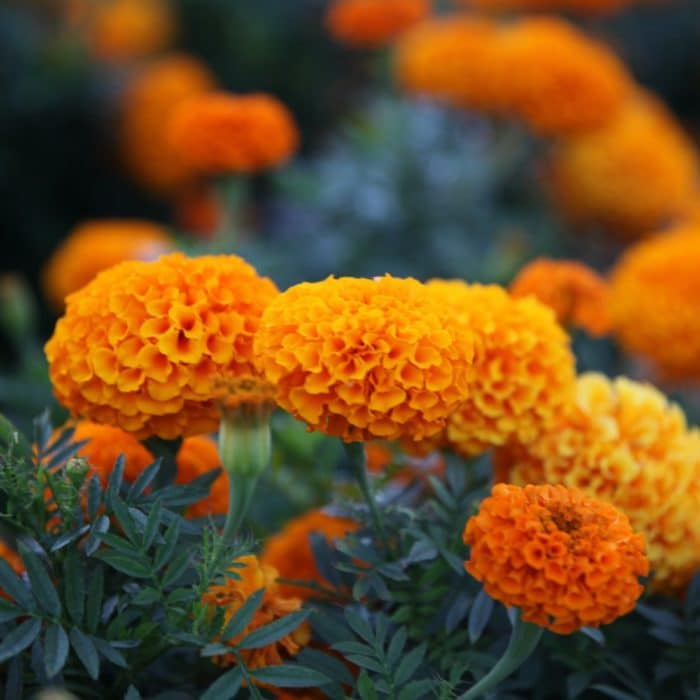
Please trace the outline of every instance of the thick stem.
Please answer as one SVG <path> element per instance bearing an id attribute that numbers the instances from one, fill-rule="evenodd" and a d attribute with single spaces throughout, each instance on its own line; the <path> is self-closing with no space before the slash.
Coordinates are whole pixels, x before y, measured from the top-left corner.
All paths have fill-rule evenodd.
<path id="1" fill-rule="evenodd" d="M 230 474 L 227 474 L 229 485 L 229 506 L 222 535 L 224 543 L 230 544 L 237 534 L 244 520 L 255 492 L 258 480 L 257 476 L 247 479 L 242 477 L 234 480 Z"/>

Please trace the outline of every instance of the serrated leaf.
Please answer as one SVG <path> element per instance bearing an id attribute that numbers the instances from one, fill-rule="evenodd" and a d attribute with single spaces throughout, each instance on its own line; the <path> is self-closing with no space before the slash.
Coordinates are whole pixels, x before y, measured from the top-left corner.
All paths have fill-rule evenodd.
<path id="1" fill-rule="evenodd" d="M 168 566 L 165 571 L 162 578 L 161 585 L 166 588 L 176 583 L 181 578 L 188 568 L 191 560 L 192 553 L 186 549 L 175 557 Z"/>
<path id="2" fill-rule="evenodd" d="M 0 646 L 0 665 L 15 656 L 31 645 L 37 637 L 41 629 L 42 625 L 41 620 L 37 619 L 31 619 L 23 622 L 14 628 L 4 636 Z"/>
<path id="3" fill-rule="evenodd" d="M 246 636 L 237 647 L 240 649 L 257 649 L 277 641 L 288 634 L 296 630 L 309 615 L 309 610 L 299 610 L 255 630 Z"/>
<path id="4" fill-rule="evenodd" d="M 221 637 L 223 641 L 228 641 L 238 636 L 243 632 L 250 622 L 255 612 L 259 607 L 265 592 L 264 588 L 257 591 L 247 598 L 243 605 L 237 610 L 223 630 Z"/>
<path id="5" fill-rule="evenodd" d="M 19 552 L 26 570 L 34 597 L 35 597 L 40 608 L 44 610 L 47 614 L 55 618 L 59 617 L 61 610 L 61 605 L 60 600 L 52 582 L 43 564 L 37 555 L 23 542 L 19 542 Z"/>
<path id="6" fill-rule="evenodd" d="M 157 549 L 154 561 L 154 569 L 157 571 L 163 567 L 170 559 L 174 553 L 177 546 L 180 535 L 180 520 L 175 520 L 167 529 L 164 536 L 164 543 Z"/>
<path id="7" fill-rule="evenodd" d="M 332 645 L 332 649 L 346 655 L 351 654 L 370 655 L 374 653 L 374 647 L 357 641 L 348 641 L 346 642 L 340 642 Z"/>
<path id="8" fill-rule="evenodd" d="M 469 616 L 468 625 L 468 633 L 471 644 L 475 644 L 481 636 L 490 618 L 494 608 L 494 602 L 482 588 L 472 605 Z"/>
<path id="9" fill-rule="evenodd" d="M 406 654 L 399 665 L 394 677 L 395 683 L 400 686 L 408 682 L 417 670 L 423 661 L 427 648 L 427 644 L 423 643 Z"/>
<path id="10" fill-rule="evenodd" d="M 44 662 L 47 678 L 54 678 L 63 668 L 66 662 L 68 656 L 69 646 L 68 637 L 63 627 L 57 624 L 51 624 L 47 629 L 44 635 Z"/>
<path id="11" fill-rule="evenodd" d="M 86 625 L 89 632 L 95 633 L 99 625 L 100 615 L 104 594 L 104 570 L 102 566 L 98 566 L 92 573 L 89 578 L 86 602 L 85 619 Z"/>
<path id="12" fill-rule="evenodd" d="M 331 679 L 318 671 L 298 665 L 286 664 L 280 664 L 249 671 L 256 680 L 279 687 L 294 688 L 318 687 L 330 683 Z"/>
<path id="13" fill-rule="evenodd" d="M 150 567 L 147 561 L 140 557 L 112 550 L 108 551 L 97 552 L 96 556 L 113 568 L 134 578 L 150 578 L 152 574 Z"/>
<path id="14" fill-rule="evenodd" d="M 235 697 L 240 688 L 243 676 L 240 667 L 234 667 L 225 673 L 214 682 L 200 698 L 200 700 L 230 700 Z"/>
<path id="15" fill-rule="evenodd" d="M 4 558 L 0 557 L 0 588 L 25 611 L 30 612 L 36 610 L 36 604 L 29 590 L 25 584 L 12 569 Z"/>
<path id="16" fill-rule="evenodd" d="M 70 643 L 77 656 L 92 679 L 96 681 L 99 676 L 100 666 L 98 653 L 94 643 L 90 638 L 77 628 L 73 627 L 69 634 Z"/>
<path id="17" fill-rule="evenodd" d="M 133 502 L 141 496 L 158 475 L 163 461 L 159 456 L 154 462 L 143 470 L 129 488 L 127 499 L 129 502 Z"/>
<path id="18" fill-rule="evenodd" d="M 75 549 L 72 549 L 67 552 L 63 565 L 63 574 L 64 598 L 67 610 L 71 618 L 76 625 L 81 625 L 83 620 L 84 613 L 85 593 L 85 569 L 83 563 Z"/>

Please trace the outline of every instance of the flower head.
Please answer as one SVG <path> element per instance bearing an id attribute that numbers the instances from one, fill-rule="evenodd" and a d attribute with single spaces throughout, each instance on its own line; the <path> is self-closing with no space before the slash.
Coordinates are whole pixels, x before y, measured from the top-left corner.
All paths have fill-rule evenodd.
<path id="1" fill-rule="evenodd" d="M 248 174 L 270 169 L 288 160 L 297 150 L 299 143 L 299 133 L 293 117 L 285 105 L 271 95 L 263 94 L 240 95 L 219 92 L 198 96 L 184 102 L 174 113 L 167 128 L 170 145 L 181 161 L 194 171 L 205 174 L 243 173 Z"/>
<path id="2" fill-rule="evenodd" d="M 337 41 L 351 46 L 375 48 L 387 44 L 402 32 L 429 15 L 431 8 L 431 0 L 333 0 L 326 15 L 326 24 L 330 33 Z"/>
<path id="3" fill-rule="evenodd" d="M 510 286 L 511 295 L 518 298 L 530 295 L 536 297 L 539 301 L 553 309 L 560 323 L 582 328 L 592 335 L 601 336 L 609 333 L 611 324 L 609 316 L 608 289 L 607 282 L 593 270 L 581 263 L 574 261 L 539 258 L 526 265 L 519 273 Z"/>
<path id="4" fill-rule="evenodd" d="M 366 440 L 375 437 L 390 439 L 401 437 L 417 441 L 435 434 L 443 428 L 447 417 L 466 398 L 473 354 L 473 337 L 469 330 L 455 324 L 443 307 L 436 303 L 424 285 L 412 279 L 398 279 L 386 276 L 374 279 L 330 278 L 318 283 L 303 283 L 286 290 L 266 309 L 255 342 L 255 353 L 268 381 L 276 386 L 279 405 L 315 429 L 348 441 Z"/>
<path id="5" fill-rule="evenodd" d="M 311 546 L 310 536 L 316 533 L 322 536 L 330 543 L 357 529 L 359 525 L 353 520 L 328 514 L 321 510 L 312 510 L 290 521 L 282 531 L 268 538 L 260 558 L 262 563 L 274 567 L 281 578 L 295 580 L 317 582 L 323 585 L 328 585 L 318 570 Z M 295 585 L 279 583 L 281 595 L 295 596 L 304 599 L 314 596 L 312 589 Z"/>
<path id="6" fill-rule="evenodd" d="M 561 634 L 569 634 L 585 626 L 594 627 L 609 623 L 632 610 L 643 590 L 637 578 L 647 574 L 649 565 L 644 553 L 644 536 L 634 532 L 627 517 L 612 505 L 589 497 L 576 489 L 549 485 L 521 487 L 499 483 L 482 503 L 478 514 L 469 520 L 464 532 L 464 542 L 471 546 L 471 556 L 464 568 L 482 583 L 487 594 L 506 605 L 521 607 L 523 620 L 534 623 Z"/>
<path id="7" fill-rule="evenodd" d="M 97 273 L 125 260 L 152 260 L 172 247 L 172 241 L 162 226 L 146 221 L 126 220 L 98 220 L 88 221 L 76 227 L 53 254 L 43 273 L 43 284 L 47 295 L 56 308 L 62 309 L 67 295 L 79 289 L 92 280 Z"/>
<path id="8" fill-rule="evenodd" d="M 697 313 L 700 302 L 700 225 L 687 224 L 639 243 L 627 249 L 611 274 L 610 288 L 611 312 L 616 338 L 625 350 L 650 360 L 661 375 L 673 378 L 700 379 L 700 318 Z"/>
<path id="9" fill-rule="evenodd" d="M 75 415 L 119 426 L 140 438 L 156 435 L 165 439 L 214 431 L 218 425 L 218 401 L 227 382 L 255 376 L 252 342 L 264 308 L 278 293 L 270 279 L 259 277 L 253 267 L 235 255 L 190 258 L 176 252 L 151 263 L 125 262 L 99 274 L 90 284 L 67 298 L 67 308 L 45 348 L 55 395 Z"/>
<path id="10" fill-rule="evenodd" d="M 177 453 L 176 458 L 177 473 L 175 483 L 186 484 L 209 472 L 222 467 L 221 460 L 217 446 L 214 440 L 206 436 L 192 436 L 185 439 Z M 208 497 L 188 507 L 187 512 L 187 517 L 194 518 L 206 517 L 210 515 L 223 515 L 228 512 L 229 502 L 228 476 L 222 471 L 212 484 Z"/>
<path id="11" fill-rule="evenodd" d="M 612 503 L 629 517 L 635 529 L 645 534 L 656 588 L 666 590 L 677 588 L 682 575 L 700 567 L 700 526 L 693 514 L 700 506 L 700 432 L 688 430 L 683 412 L 652 387 L 621 378 L 611 381 L 599 374 L 584 374 L 578 379 L 575 400 L 559 414 L 546 433 L 527 447 L 512 445 L 497 455 L 497 477 L 518 484 L 560 484 L 581 489 L 592 496 Z"/>
<path id="12" fill-rule="evenodd" d="M 231 569 L 239 578 L 227 578 L 224 583 L 210 587 L 203 597 L 203 602 L 213 609 L 224 609 L 224 627 L 250 596 L 264 587 L 265 591 L 260 607 L 254 613 L 251 621 L 240 634 L 227 642 L 232 645 L 239 643 L 248 633 L 300 609 L 301 599 L 283 596 L 276 581 L 279 573 L 272 567 L 262 563 L 252 554 L 237 559 Z M 247 649 L 240 652 L 247 667 L 253 669 L 280 664 L 286 659 L 297 654 L 310 640 L 310 632 L 307 623 L 302 623 L 295 630 L 274 642 L 257 649 Z M 234 654 L 225 654 L 213 659 L 222 666 L 236 664 Z"/>

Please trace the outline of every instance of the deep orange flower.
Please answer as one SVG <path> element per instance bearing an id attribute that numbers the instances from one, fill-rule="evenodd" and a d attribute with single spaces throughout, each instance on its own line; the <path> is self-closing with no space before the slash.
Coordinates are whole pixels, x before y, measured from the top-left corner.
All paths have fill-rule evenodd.
<path id="1" fill-rule="evenodd" d="M 429 15 L 431 10 L 431 0 L 333 0 L 326 15 L 326 24 L 329 31 L 336 40 L 349 46 L 375 48 L 385 45 L 407 29 Z"/>
<path id="2" fill-rule="evenodd" d="M 261 563 L 274 567 L 281 578 L 295 580 L 316 582 L 325 586 L 329 585 L 319 572 L 317 568 L 310 541 L 312 533 L 322 534 L 329 543 L 358 529 L 358 523 L 350 519 L 327 514 L 320 510 L 312 510 L 290 521 L 282 531 L 268 538 L 260 558 Z M 305 599 L 315 596 L 314 590 L 301 586 L 279 583 L 280 594 Z"/>
<path id="3" fill-rule="evenodd" d="M 644 536 L 634 532 L 627 517 L 612 505 L 589 497 L 576 489 L 550 485 L 517 487 L 513 485 L 498 484 L 481 504 L 479 513 L 468 521 L 464 533 L 464 542 L 471 546 L 471 556 L 465 567 L 470 574 L 483 583 L 487 594 L 509 607 L 514 606 L 521 608 L 523 620 L 534 623 L 560 634 L 569 634 L 583 627 L 598 627 L 630 612 L 643 590 L 637 578 L 648 574 L 649 564 L 644 553 Z"/>
<path id="4" fill-rule="evenodd" d="M 316 430 L 351 441 L 367 440 L 372 438 L 422 440 L 441 431 L 446 419 L 467 396 L 474 341 L 470 330 L 454 324 L 450 314 L 435 301 L 424 285 L 412 279 L 398 279 L 387 276 L 373 279 L 340 278 L 296 285 L 282 294 L 266 309 L 255 342 L 255 355 L 268 381 L 276 386 L 278 404 Z"/>
<path id="5" fill-rule="evenodd" d="M 663 377 L 700 380 L 700 318 L 697 313 L 700 302 L 700 225 L 687 224 L 639 243 L 627 249 L 611 273 L 611 312 L 616 338 L 625 350 L 649 360 Z"/>
<path id="6" fill-rule="evenodd" d="M 14 572 L 20 575 L 24 572 L 24 565 L 19 555 L 2 540 L 0 538 L 0 558 L 7 562 L 7 563 Z M 10 599 L 6 592 L 0 587 L 0 599 Z"/>
<path id="7" fill-rule="evenodd" d="M 168 439 L 214 431 L 218 424 L 217 400 L 225 397 L 228 384 L 255 376 L 252 342 L 265 306 L 278 294 L 271 280 L 259 277 L 252 266 L 236 256 L 207 256 L 189 259 L 177 252 L 150 263 L 125 262 L 99 274 L 90 284 L 67 298 L 67 308 L 45 348 L 55 395 L 75 415 L 120 427 L 142 438 L 155 435 Z"/>
<path id="8" fill-rule="evenodd" d="M 172 148 L 167 136 L 165 126 L 177 105 L 188 98 L 214 89 L 215 81 L 208 68 L 194 57 L 174 54 L 159 60 L 140 70 L 127 88 L 122 100 L 120 132 L 120 146 L 125 165 L 137 182 L 159 194 L 169 194 L 191 186 L 196 179 L 196 175 L 179 158 Z"/>
<path id="9" fill-rule="evenodd" d="M 235 566 L 230 569 L 238 575 L 239 579 L 227 578 L 223 584 L 212 586 L 203 597 L 203 602 L 212 608 L 224 610 L 224 625 L 228 623 L 235 613 L 252 594 L 264 587 L 265 592 L 261 605 L 254 614 L 251 621 L 242 633 L 228 642 L 231 646 L 237 644 L 247 634 L 301 608 L 300 598 L 284 597 L 276 581 L 278 573 L 273 567 L 263 564 L 253 554 L 238 558 L 234 563 L 243 566 Z M 297 629 L 277 641 L 258 649 L 242 650 L 241 655 L 247 667 L 253 669 L 280 664 L 286 659 L 297 654 L 310 640 L 310 631 L 307 623 L 302 623 Z M 232 653 L 212 658 L 218 665 L 227 666 L 237 663 Z"/>
<path id="10" fill-rule="evenodd" d="M 94 278 L 97 273 L 125 260 L 149 260 L 157 257 L 171 248 L 173 243 L 163 226 L 147 221 L 126 220 L 96 220 L 84 222 L 75 228 L 52 255 L 43 273 L 43 285 L 47 296 L 57 309 L 62 309 L 66 295 L 78 290 Z"/>
<path id="11" fill-rule="evenodd" d="M 670 404 L 657 389 L 622 378 L 611 381 L 599 374 L 584 374 L 578 379 L 575 400 L 559 415 L 544 435 L 527 447 L 511 445 L 497 455 L 497 478 L 517 484 L 560 484 L 581 489 L 592 496 L 612 503 L 629 517 L 635 529 L 645 533 L 656 589 L 671 592 L 685 585 L 694 571 L 700 567 L 700 526 L 695 515 L 700 507 L 700 432 L 687 429 L 685 418 L 678 406 Z"/>
<path id="12" fill-rule="evenodd" d="M 698 161 L 694 146 L 665 106 L 648 95 L 640 95 L 633 99 L 609 122 L 597 129 L 564 140 L 557 144 L 551 159 L 551 182 L 554 194 L 561 207 L 575 220 L 602 225 L 621 235 L 633 236 L 646 233 L 681 213 L 697 187 Z"/>
<path id="13" fill-rule="evenodd" d="M 177 473 L 175 483 L 186 484 L 207 473 L 222 467 L 220 456 L 215 441 L 206 436 L 192 436 L 184 440 L 176 456 Z M 223 470 L 213 483 L 208 497 L 190 506 L 187 510 L 187 517 L 194 518 L 206 517 L 210 515 L 222 515 L 228 513 L 229 499 L 229 487 L 227 474 Z"/>
<path id="14" fill-rule="evenodd" d="M 299 143 L 299 133 L 293 117 L 285 105 L 271 95 L 263 94 L 240 95 L 218 92 L 195 97 L 182 103 L 174 113 L 168 124 L 168 136 L 171 147 L 183 163 L 195 171 L 204 174 L 244 173 L 248 174 L 270 169 L 288 160 L 297 150 Z"/>
<path id="15" fill-rule="evenodd" d="M 545 11 L 550 12 L 571 12 L 586 15 L 596 15 L 615 12 L 627 6 L 634 4 L 635 0 L 454 0 L 457 4 L 475 8 L 482 11 L 499 12 L 508 12 L 512 11 L 533 12 Z"/>
<path id="16" fill-rule="evenodd" d="M 436 449 L 439 443 L 430 440 L 419 443 L 406 441 L 401 445 L 402 449 L 392 449 L 391 444 L 383 441 L 374 440 L 366 443 L 364 447 L 367 471 L 381 476 L 389 467 L 397 467 L 396 471 L 392 471 L 392 479 L 403 484 L 408 484 L 416 480 L 428 484 L 430 476 L 440 476 L 444 474 L 445 466 L 445 460 Z"/>
<path id="17" fill-rule="evenodd" d="M 222 204 L 213 188 L 201 185 L 188 189 L 179 195 L 175 203 L 175 217 L 178 227 L 205 240 L 211 240 L 220 229 L 225 218 L 225 214 Z"/>
<path id="18" fill-rule="evenodd" d="M 611 324 L 609 313 L 608 288 L 606 281 L 593 270 L 585 265 L 576 261 L 539 258 L 526 265 L 512 282 L 510 288 L 511 295 L 517 298 L 533 295 L 541 302 L 553 309 L 559 322 L 564 325 L 570 325 L 584 329 L 593 336 L 602 336 L 609 333 Z"/>

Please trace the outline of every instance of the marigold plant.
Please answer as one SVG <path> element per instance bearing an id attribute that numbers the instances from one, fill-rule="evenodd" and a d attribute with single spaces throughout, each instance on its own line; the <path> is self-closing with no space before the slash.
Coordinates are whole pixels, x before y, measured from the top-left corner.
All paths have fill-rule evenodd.
<path id="1" fill-rule="evenodd" d="M 271 95 L 263 94 L 238 95 L 220 92 L 195 97 L 182 103 L 174 113 L 167 127 L 170 146 L 184 164 L 194 171 L 205 174 L 243 173 L 248 174 L 270 169 L 288 160 L 296 151 L 299 145 L 299 133 L 293 117 L 285 105 Z"/>
<path id="2" fill-rule="evenodd" d="M 186 484 L 207 473 L 222 467 L 221 460 L 217 446 L 214 440 L 206 436 L 191 436 L 184 440 L 176 456 L 176 464 L 177 470 L 175 483 Z M 194 518 L 206 517 L 210 515 L 223 515 L 227 513 L 229 504 L 228 476 L 222 471 L 210 487 L 210 492 L 208 497 L 190 506 L 186 511 L 187 517 Z"/>
<path id="3" fill-rule="evenodd" d="M 218 424 L 217 399 L 224 398 L 229 381 L 255 376 L 252 341 L 265 306 L 278 294 L 270 279 L 259 277 L 252 266 L 236 256 L 207 256 L 191 259 L 176 252 L 151 263 L 125 262 L 99 274 L 90 284 L 67 298 L 67 308 L 45 348 L 50 368 L 50 376 L 56 396 L 74 415 L 113 425 L 117 425 L 141 438 L 153 435 L 170 438 L 214 431 Z"/>
<path id="4" fill-rule="evenodd" d="M 425 286 L 413 279 L 399 279 L 386 276 L 373 279 L 329 278 L 319 283 L 303 283 L 290 288 L 271 303 L 265 311 L 255 343 L 255 355 L 268 380 L 276 386 L 278 404 L 316 430 L 351 441 L 379 438 L 392 439 L 403 437 L 417 441 L 438 433 L 444 426 L 446 418 L 466 399 L 474 349 L 473 332 L 454 322 L 444 307 L 436 302 Z"/>
<path id="5" fill-rule="evenodd" d="M 492 495 L 481 502 L 479 513 L 469 520 L 464 531 L 464 542 L 471 547 L 470 559 L 465 565 L 466 570 L 484 584 L 485 592 L 506 605 L 520 607 L 523 620 L 534 623 L 560 634 L 569 634 L 583 627 L 598 627 L 630 612 L 644 589 L 637 578 L 647 575 L 649 567 L 644 551 L 644 536 L 634 532 L 627 517 L 612 505 L 589 497 L 577 489 L 550 485 L 520 487 L 498 483 L 492 490 Z"/>

